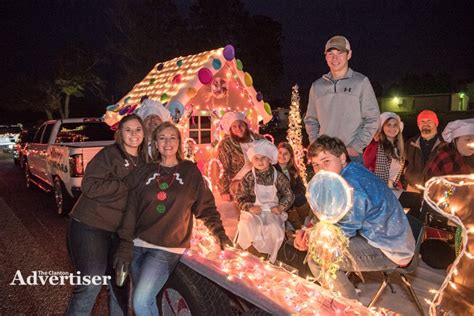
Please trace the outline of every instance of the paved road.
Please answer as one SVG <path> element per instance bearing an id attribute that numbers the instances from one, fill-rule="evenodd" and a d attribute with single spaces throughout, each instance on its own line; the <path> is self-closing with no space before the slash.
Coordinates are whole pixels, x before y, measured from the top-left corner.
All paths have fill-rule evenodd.
<path id="1" fill-rule="evenodd" d="M 66 240 L 68 219 L 55 214 L 53 196 L 36 189 L 26 189 L 23 178 L 23 173 L 6 154 L 0 153 L 0 315 L 13 315 L 17 314 L 30 315 L 63 314 L 66 310 L 72 289 L 70 285 L 44 285 L 30 286 L 10 285 L 19 269 L 24 277 L 32 275 L 32 271 L 74 272 L 68 253 Z M 94 310 L 94 315 L 107 315 L 106 293 L 103 289 Z"/>

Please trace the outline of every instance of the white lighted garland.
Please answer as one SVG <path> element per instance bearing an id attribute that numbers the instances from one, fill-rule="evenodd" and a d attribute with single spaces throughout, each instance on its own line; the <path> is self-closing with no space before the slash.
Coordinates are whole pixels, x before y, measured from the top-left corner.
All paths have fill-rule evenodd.
<path id="1" fill-rule="evenodd" d="M 443 283 L 438 291 L 435 291 L 435 295 L 432 301 L 426 300 L 430 307 L 430 315 L 437 315 L 437 305 L 440 304 L 444 291 L 448 285 L 456 289 L 456 284 L 452 281 L 451 281 L 453 274 L 457 274 L 457 266 L 461 259 L 465 256 L 470 259 L 474 259 L 474 255 L 466 250 L 468 242 L 468 233 L 464 224 L 456 215 L 456 209 L 451 207 L 450 213 L 445 212 L 440 209 L 440 205 L 446 201 L 443 198 L 436 202 L 429 197 L 430 189 L 433 185 L 442 183 L 447 186 L 456 187 L 460 187 L 468 185 L 474 185 L 474 174 L 469 175 L 455 175 L 439 177 L 434 177 L 427 181 L 424 190 L 424 201 L 436 211 L 461 227 L 462 231 L 462 246 L 458 255 L 452 265 Z M 459 182 L 454 182 L 455 179 L 459 179 Z M 470 229 L 469 233 L 474 233 Z"/>

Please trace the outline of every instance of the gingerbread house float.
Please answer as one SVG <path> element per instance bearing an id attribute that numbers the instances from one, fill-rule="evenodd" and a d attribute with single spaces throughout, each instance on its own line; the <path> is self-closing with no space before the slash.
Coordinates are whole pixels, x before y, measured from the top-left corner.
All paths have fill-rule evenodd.
<path id="1" fill-rule="evenodd" d="M 271 106 L 263 100 L 263 95 L 255 90 L 251 75 L 244 71 L 243 62 L 236 58 L 233 46 L 227 45 L 226 47 L 208 51 L 184 57 L 177 57 L 169 61 L 157 63 L 141 82 L 137 83 L 132 90 L 128 93 L 114 105 L 108 107 L 105 116 L 106 123 L 112 126 L 118 122 L 122 117 L 135 111 L 140 105 L 140 98 L 146 94 L 150 99 L 162 102 L 170 112 L 175 122 L 183 132 L 185 147 L 185 153 L 189 159 L 195 160 L 203 173 L 207 173 L 209 167 L 214 161 L 216 145 L 223 136 L 220 120 L 227 111 L 239 111 L 245 113 L 250 127 L 257 132 L 259 122 L 267 123 L 271 118 Z"/>

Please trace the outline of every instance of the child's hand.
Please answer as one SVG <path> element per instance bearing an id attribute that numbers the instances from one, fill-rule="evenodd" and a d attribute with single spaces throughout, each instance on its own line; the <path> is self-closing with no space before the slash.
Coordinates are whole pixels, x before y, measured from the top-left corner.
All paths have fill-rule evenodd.
<path id="1" fill-rule="evenodd" d="M 253 213 L 253 214 L 257 215 L 261 214 L 262 210 L 260 206 L 255 206 L 255 205 L 249 208 L 249 212 Z"/>
<path id="2" fill-rule="evenodd" d="M 295 234 L 294 245 L 295 248 L 301 251 L 305 251 L 308 250 L 308 239 L 304 230 L 297 230 Z"/>
<path id="3" fill-rule="evenodd" d="M 276 206 L 271 208 L 271 212 L 274 214 L 279 215 L 283 212 L 283 207 L 279 205 L 280 206 Z"/>

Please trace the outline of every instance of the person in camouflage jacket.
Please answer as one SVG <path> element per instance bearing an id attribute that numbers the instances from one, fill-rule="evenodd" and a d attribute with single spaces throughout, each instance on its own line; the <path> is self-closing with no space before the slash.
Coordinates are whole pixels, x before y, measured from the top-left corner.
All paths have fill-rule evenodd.
<path id="1" fill-rule="evenodd" d="M 218 158 L 222 164 L 223 170 L 223 175 L 219 179 L 219 189 L 222 200 L 227 201 L 231 200 L 237 189 L 239 181 L 233 181 L 235 178 L 246 164 L 246 160 L 244 152 L 251 146 L 254 140 L 262 139 L 262 136 L 254 133 L 250 130 L 248 125 L 245 121 L 245 117 L 242 113 L 232 112 L 227 112 L 221 120 L 221 124 L 226 134 L 219 144 L 217 150 Z"/>

